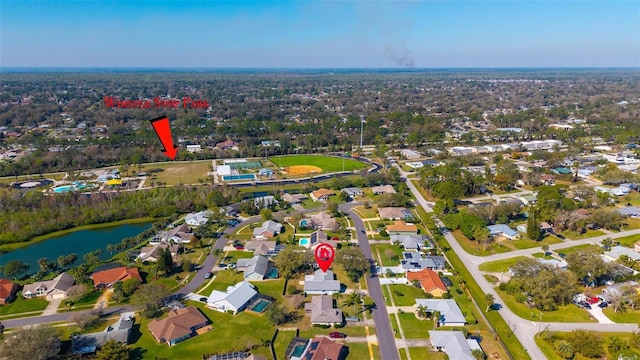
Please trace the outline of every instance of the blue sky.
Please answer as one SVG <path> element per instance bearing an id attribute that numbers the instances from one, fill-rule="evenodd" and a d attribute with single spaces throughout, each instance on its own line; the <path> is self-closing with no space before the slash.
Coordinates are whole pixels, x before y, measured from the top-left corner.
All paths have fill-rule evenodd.
<path id="1" fill-rule="evenodd" d="M 516 1 L 288 1 L 50 1 L 0 0 L 0 66 L 59 67 L 165 67 L 298 68 L 511 67 L 640 67 L 640 1 Z"/>

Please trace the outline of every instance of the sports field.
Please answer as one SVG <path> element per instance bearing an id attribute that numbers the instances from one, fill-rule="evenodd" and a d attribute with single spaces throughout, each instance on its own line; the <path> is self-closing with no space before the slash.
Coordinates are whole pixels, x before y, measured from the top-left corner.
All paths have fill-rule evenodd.
<path id="1" fill-rule="evenodd" d="M 287 156 L 278 156 L 270 157 L 269 160 L 277 166 L 285 168 L 292 167 L 316 167 L 322 169 L 322 172 L 351 171 L 364 168 L 366 164 L 355 160 L 344 158 L 319 155 L 291 155 Z"/>

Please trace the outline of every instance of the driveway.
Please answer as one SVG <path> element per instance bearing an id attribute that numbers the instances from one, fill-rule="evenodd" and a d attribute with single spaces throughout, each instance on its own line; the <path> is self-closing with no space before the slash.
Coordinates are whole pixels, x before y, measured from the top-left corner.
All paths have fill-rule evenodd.
<path id="1" fill-rule="evenodd" d="M 613 324 L 614 322 L 609 319 L 602 311 L 603 309 L 601 308 L 596 304 L 592 305 L 591 306 L 591 310 L 588 310 L 591 315 L 598 320 L 599 323 L 604 324 Z"/>
<path id="2" fill-rule="evenodd" d="M 44 310 L 40 316 L 50 315 L 57 314 L 58 308 L 61 303 L 63 300 L 61 297 L 60 299 L 56 299 L 50 300 L 48 304 L 46 309 Z"/>

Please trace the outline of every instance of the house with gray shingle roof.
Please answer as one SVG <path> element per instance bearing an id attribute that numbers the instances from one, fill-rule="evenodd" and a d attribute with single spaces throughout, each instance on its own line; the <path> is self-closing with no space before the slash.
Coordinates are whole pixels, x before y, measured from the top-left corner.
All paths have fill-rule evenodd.
<path id="1" fill-rule="evenodd" d="M 433 245 L 430 240 L 426 237 L 422 235 L 390 235 L 390 242 L 393 244 L 399 243 L 405 250 L 414 250 L 418 251 L 422 249 L 433 249 Z"/>
<path id="2" fill-rule="evenodd" d="M 237 313 L 243 310 L 258 293 L 253 285 L 247 281 L 244 281 L 232 286 L 229 286 L 225 292 L 217 290 L 213 290 L 207 301 L 207 306 L 215 310 L 222 312 L 230 311 L 234 313 Z"/>
<path id="3" fill-rule="evenodd" d="M 342 324 L 344 320 L 342 310 L 336 309 L 334 306 L 334 299 L 329 295 L 322 295 L 318 296 L 313 296 L 311 303 L 305 304 L 305 311 L 311 315 L 311 323 L 321 325 L 329 325 Z"/>
<path id="4" fill-rule="evenodd" d="M 440 326 L 464 326 L 466 322 L 465 318 L 455 300 L 453 299 L 416 299 L 416 305 L 425 307 L 428 312 L 435 311 L 440 311 L 440 318 L 438 322 Z"/>
<path id="5" fill-rule="evenodd" d="M 237 264 L 237 271 L 244 271 L 244 280 L 264 280 L 270 272 L 271 268 L 271 264 L 267 258 L 261 255 L 257 255 L 252 258 L 246 258 L 238 259 Z"/>
<path id="6" fill-rule="evenodd" d="M 461 331 L 429 331 L 429 338 L 435 351 L 444 351 L 447 355 L 449 359 L 464 360 L 473 360 L 477 359 L 472 355 L 472 350 L 482 350 L 476 339 L 466 339 Z"/>
<path id="7" fill-rule="evenodd" d="M 276 236 L 281 233 L 283 226 L 279 223 L 272 220 L 269 220 L 264 222 L 261 226 L 253 229 L 253 236 L 255 239 L 262 240 L 268 239 Z"/>
<path id="8" fill-rule="evenodd" d="M 341 286 L 339 281 L 335 279 L 334 273 L 330 270 L 324 273 L 321 269 L 317 269 L 313 275 L 306 275 L 304 282 L 304 292 L 309 295 L 329 295 L 340 292 Z"/>

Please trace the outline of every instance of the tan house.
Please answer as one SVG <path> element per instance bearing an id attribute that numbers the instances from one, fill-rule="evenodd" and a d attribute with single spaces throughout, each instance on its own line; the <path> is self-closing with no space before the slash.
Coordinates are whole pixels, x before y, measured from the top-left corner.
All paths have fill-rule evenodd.
<path id="1" fill-rule="evenodd" d="M 72 276 L 65 272 L 63 272 L 55 278 L 51 280 L 37 282 L 32 284 L 28 284 L 23 287 L 22 295 L 26 298 L 43 297 L 48 300 L 59 299 L 63 299 L 67 297 L 68 290 L 72 287 L 76 280 Z"/>
<path id="2" fill-rule="evenodd" d="M 168 248 L 172 257 L 175 262 L 180 246 L 173 244 L 161 243 L 150 246 L 143 247 L 140 251 L 140 255 L 136 258 L 140 260 L 140 261 L 157 262 L 160 256 L 160 251 Z"/>
<path id="3" fill-rule="evenodd" d="M 195 306 L 189 306 L 184 308 L 176 310 L 170 310 L 167 318 L 152 320 L 148 325 L 149 330 L 158 343 L 167 343 L 170 347 L 193 336 L 197 335 L 196 331 L 205 327 L 210 322 Z"/>
<path id="4" fill-rule="evenodd" d="M 328 200 L 330 196 L 334 196 L 335 194 L 336 193 L 332 190 L 324 188 L 322 188 L 315 191 L 311 192 L 311 199 L 315 201 L 326 201 Z"/>
<path id="5" fill-rule="evenodd" d="M 418 229 L 415 224 L 408 224 L 404 221 L 400 221 L 396 221 L 391 225 L 387 225 L 386 230 L 389 235 L 399 235 L 418 234 Z"/>
<path id="6" fill-rule="evenodd" d="M 411 282 L 416 281 L 420 283 L 421 287 L 425 292 L 430 294 L 436 297 L 440 297 L 447 292 L 447 288 L 440 278 L 437 272 L 428 269 L 424 269 L 420 271 L 411 272 L 407 272 L 407 280 Z"/>

